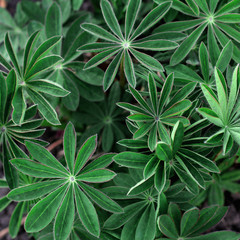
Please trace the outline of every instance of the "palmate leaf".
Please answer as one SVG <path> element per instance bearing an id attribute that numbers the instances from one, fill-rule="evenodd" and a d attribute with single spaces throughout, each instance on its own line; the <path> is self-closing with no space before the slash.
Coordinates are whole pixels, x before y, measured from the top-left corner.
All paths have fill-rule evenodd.
<path id="1" fill-rule="evenodd" d="M 133 31 L 134 26 L 142 1 L 137 1 L 130 0 L 127 6 L 127 9 L 125 17 L 125 37 L 122 32 L 111 5 L 108 0 L 101 0 L 100 4 L 103 16 L 106 23 L 112 32 L 113 34 L 110 33 L 104 29 L 96 25 L 87 23 L 82 24 L 82 29 L 104 40 L 110 41 L 112 43 L 102 42 L 94 44 L 90 44 L 83 46 L 78 49 L 79 51 L 100 52 L 88 61 L 85 66 L 85 70 L 96 66 L 102 63 L 111 57 L 115 56 L 106 71 L 103 81 L 104 91 L 107 91 L 116 77 L 119 67 L 120 67 L 125 74 L 127 81 L 135 89 L 136 81 L 135 72 L 131 55 L 139 62 L 147 68 L 157 71 L 164 71 L 162 65 L 154 58 L 144 53 L 138 51 L 137 49 L 140 49 L 156 51 L 163 51 L 177 48 L 179 46 L 176 42 L 163 38 L 163 36 L 150 36 L 148 41 L 135 40 L 141 35 L 158 22 L 167 13 L 170 8 L 171 4 L 170 2 L 163 3 L 153 9 L 140 23 L 134 32 Z M 167 33 L 165 38 L 168 38 Z"/>
<path id="2" fill-rule="evenodd" d="M 218 41 L 222 47 L 225 47 L 230 40 L 239 41 L 239 31 L 235 29 L 230 24 L 239 22 L 238 14 L 230 12 L 239 7 L 239 3 L 236 1 L 232 1 L 228 3 L 222 4 L 217 1 L 211 1 L 207 3 L 206 1 L 187 1 L 187 5 L 177 0 L 172 3 L 172 8 L 185 14 L 194 17 L 194 19 L 189 20 L 172 22 L 164 24 L 159 27 L 154 31 L 159 33 L 166 31 L 185 31 L 187 30 L 191 32 L 188 37 L 181 43 L 179 47 L 174 53 L 171 59 L 171 65 L 175 65 L 180 63 L 189 53 L 193 48 L 198 40 L 203 34 L 205 28 L 209 29 L 207 35 L 208 41 L 208 46 L 211 60 L 215 66 L 219 54 Z M 238 55 L 239 51 L 237 44 L 233 43 L 233 59 L 239 63 L 239 59 Z M 230 53 L 225 60 L 227 62 L 229 58 L 232 58 Z M 157 1 L 156 2 L 160 3 L 163 1 Z"/>
<path id="3" fill-rule="evenodd" d="M 138 124 L 138 129 L 134 131 L 133 135 L 134 139 L 139 139 L 148 134 L 148 146 L 151 151 L 155 150 L 157 143 L 160 140 L 170 143 L 170 139 L 169 134 L 167 130 L 164 125 L 168 125 L 172 126 L 179 121 L 183 123 L 184 126 L 189 125 L 189 120 L 181 115 L 190 108 L 192 104 L 189 100 L 185 99 L 195 88 L 196 84 L 192 83 L 187 85 L 181 89 L 174 95 L 172 99 L 169 99 L 171 94 L 174 81 L 174 76 L 172 72 L 167 78 L 160 93 L 160 98 L 157 91 L 156 84 L 152 74 L 149 72 L 148 79 L 148 94 L 146 98 L 146 101 L 142 94 L 130 86 L 129 85 L 129 90 L 140 106 L 133 105 L 126 103 L 120 103 L 117 105 L 133 114 L 127 117 L 129 120 Z M 150 101 L 148 101 L 148 96 Z"/>
<path id="4" fill-rule="evenodd" d="M 50 194 L 39 202 L 32 208 L 27 217 L 25 224 L 25 228 L 27 232 L 36 232 L 42 229 L 48 225 L 52 220 L 56 214 L 56 213 L 67 190 L 68 186 L 66 183 L 65 185 L 59 188 Z"/>
<path id="5" fill-rule="evenodd" d="M 46 82 L 43 78 L 40 82 L 38 78 L 37 80 L 38 75 L 43 73 L 52 68 L 62 60 L 61 56 L 55 55 L 48 55 L 53 49 L 61 40 L 61 37 L 57 36 L 52 37 L 43 42 L 39 47 L 35 50 L 38 38 L 39 38 L 39 32 L 35 32 L 29 37 L 24 53 L 23 68 L 21 68 L 15 53 L 13 49 L 11 41 L 8 34 L 6 34 L 5 39 L 5 46 L 12 62 L 13 66 L 18 75 L 14 75 L 12 70 L 8 80 L 13 82 L 9 82 L 9 93 L 14 94 L 10 87 L 10 84 L 14 84 L 14 81 L 10 80 L 16 76 L 17 89 L 12 101 L 13 109 L 13 121 L 20 126 L 23 122 L 26 109 L 26 100 L 27 94 L 33 102 L 38 106 L 39 110 L 43 116 L 48 121 L 52 124 L 56 125 L 60 124 L 58 119 L 57 114 L 51 105 L 40 93 L 43 92 L 55 96 L 60 96 L 62 97 L 68 95 L 67 91 L 60 86 L 50 82 Z M 11 96 L 9 95 L 8 103 L 10 100 Z M 5 110 L 9 112 L 11 110 L 7 109 Z M 6 65 L 4 62 L 4 66 Z M 6 67 L 8 68 L 8 64 Z"/>
<path id="6" fill-rule="evenodd" d="M 28 214 L 25 226 L 26 231 L 31 232 L 41 231 L 44 228 L 54 219 L 54 239 L 65 239 L 71 234 L 74 218 L 75 210 L 77 210 L 81 221 L 85 229 L 91 234 L 98 237 L 100 233 L 100 228 L 97 213 L 91 201 L 96 203 L 102 208 L 110 212 L 119 213 L 123 211 L 119 205 L 102 192 L 86 184 L 87 183 L 96 183 L 109 181 L 117 175 L 109 170 L 105 169 L 112 161 L 113 154 L 107 154 L 100 157 L 86 165 L 96 149 L 96 135 L 89 138 L 81 147 L 75 160 L 76 144 L 76 134 L 73 126 L 70 122 L 65 129 L 63 143 L 66 168 L 50 153 L 46 149 L 40 145 L 26 140 L 26 146 L 30 154 L 35 160 L 20 158 L 15 158 L 11 160 L 12 165 L 20 171 L 30 176 L 41 178 L 42 181 L 26 185 L 15 189 L 9 193 L 8 197 L 16 201 L 27 201 L 39 199 L 41 200 L 35 204 Z"/>
<path id="7" fill-rule="evenodd" d="M 216 142 L 216 139 L 219 138 L 219 141 L 223 142 L 223 154 L 227 153 L 232 149 L 233 145 L 233 139 L 239 144 L 238 135 L 239 130 L 238 129 L 238 124 L 236 121 L 237 117 L 235 117 L 234 106 L 237 105 L 237 99 L 239 87 L 239 66 L 235 67 L 232 77 L 232 84 L 229 93 L 226 81 L 221 71 L 215 68 L 215 79 L 217 91 L 217 97 L 212 89 L 205 85 L 202 85 L 202 90 L 211 108 L 211 109 L 206 108 L 202 108 L 198 109 L 198 112 L 212 123 L 221 128 L 222 132 L 221 133 L 222 135 L 216 133 L 209 137 L 207 141 L 209 142 L 214 141 Z"/>
<path id="8" fill-rule="evenodd" d="M 233 240 L 237 239 L 239 234 L 233 232 L 227 231 L 222 231 L 208 234 L 199 236 L 203 231 L 201 230 L 205 229 L 205 230 L 218 223 L 225 214 L 227 209 L 224 207 L 219 207 L 215 206 L 202 209 L 201 212 L 198 208 L 193 208 L 187 211 L 181 216 L 181 213 L 178 207 L 178 214 L 172 214 L 172 212 L 177 213 L 173 209 L 177 209 L 177 205 L 171 203 L 168 215 L 161 215 L 158 219 L 158 226 L 161 232 L 166 236 L 171 239 L 176 240 L 180 238 L 186 238 L 193 240 L 204 239 L 208 240 L 213 239 L 221 239 L 228 238 Z M 197 228 L 202 229 L 198 232 L 194 232 Z"/>

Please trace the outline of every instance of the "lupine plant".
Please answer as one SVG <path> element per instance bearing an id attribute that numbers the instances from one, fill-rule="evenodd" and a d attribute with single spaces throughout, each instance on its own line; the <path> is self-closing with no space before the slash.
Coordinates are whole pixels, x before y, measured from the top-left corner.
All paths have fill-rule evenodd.
<path id="1" fill-rule="evenodd" d="M 92 0 L 78 1 L 52 0 L 34 1 L 24 0 L 18 3 L 14 17 L 5 9 L 0 9 L 0 162 L 0 189 L 9 190 L 4 194 L 0 193 L 0 211 L 10 207 L 13 211 L 10 216 L 9 227 L 0 232 L 0 236 L 7 234 L 16 239 L 25 231 L 29 237 L 38 240 L 208 240 L 240 240 L 240 229 L 224 227 L 224 223 L 214 228 L 228 213 L 227 203 L 240 193 L 239 179 L 240 147 L 240 72 L 239 68 L 240 18 L 240 0 L 209 1 L 197 0 Z"/>

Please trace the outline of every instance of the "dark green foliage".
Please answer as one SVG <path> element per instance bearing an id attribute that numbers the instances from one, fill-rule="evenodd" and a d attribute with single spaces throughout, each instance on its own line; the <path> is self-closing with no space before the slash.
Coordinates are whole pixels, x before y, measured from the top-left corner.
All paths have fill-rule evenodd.
<path id="1" fill-rule="evenodd" d="M 239 96 L 240 82 L 239 59 L 240 27 L 240 0 L 207 1 L 201 0 L 101 0 L 82 1 L 50 0 L 36 1 L 24 0 L 17 4 L 16 14 L 12 17 L 5 9 L 0 8 L 0 161 L 3 166 L 4 178 L 0 179 L 0 188 L 9 188 L 8 194 L 0 199 L 0 212 L 16 201 L 8 227 L 10 237 L 18 239 L 19 228 L 24 224 L 25 231 L 36 240 L 186 240 L 239 240 L 240 234 L 232 231 L 213 232 L 212 228 L 227 214 L 226 195 L 240 193 L 240 159 L 240 100 Z"/>

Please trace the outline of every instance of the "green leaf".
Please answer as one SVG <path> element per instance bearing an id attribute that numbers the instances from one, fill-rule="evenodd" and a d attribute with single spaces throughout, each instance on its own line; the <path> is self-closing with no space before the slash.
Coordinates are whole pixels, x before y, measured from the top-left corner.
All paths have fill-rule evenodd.
<path id="1" fill-rule="evenodd" d="M 198 185 L 195 180 L 196 179 L 193 179 L 192 175 L 189 175 L 188 172 L 184 171 L 186 170 L 181 167 L 182 166 L 173 165 L 173 168 L 179 178 L 182 182 L 186 184 L 187 190 L 194 194 L 195 195 L 199 193 L 199 190 Z"/>
<path id="2" fill-rule="evenodd" d="M 136 84 L 136 79 L 134 67 L 131 57 L 129 53 L 130 52 L 125 50 L 124 53 L 124 69 L 125 75 L 129 84 L 134 88 L 135 88 Z"/>
<path id="3" fill-rule="evenodd" d="M 42 95 L 35 91 L 28 88 L 27 91 L 28 94 L 33 102 L 37 105 L 38 105 L 38 109 L 45 119 L 50 123 L 54 125 L 60 125 L 60 123 L 56 112 L 52 106 L 50 104 Z"/>
<path id="4" fill-rule="evenodd" d="M 203 19 L 193 19 L 195 20 L 191 20 L 181 21 L 171 22 L 164 24 L 161 25 L 154 30 L 154 33 L 170 32 L 179 31 L 185 31 L 193 28 L 203 23 Z"/>
<path id="5" fill-rule="evenodd" d="M 161 116 L 162 118 L 166 118 L 174 116 L 184 112 L 191 107 L 192 103 L 188 100 L 186 99 L 176 103 L 164 112 Z"/>
<path id="6" fill-rule="evenodd" d="M 184 127 L 182 123 L 178 121 L 174 126 L 174 127 L 171 134 L 172 144 L 172 154 L 175 155 L 181 146 L 183 141 L 184 133 Z"/>
<path id="7" fill-rule="evenodd" d="M 158 112 L 161 113 L 162 113 L 163 106 L 164 106 L 168 99 L 172 90 L 173 85 L 174 81 L 174 75 L 172 72 L 167 78 L 165 82 L 161 91 L 161 94 L 159 100 L 159 107 Z"/>
<path id="8" fill-rule="evenodd" d="M 194 226 L 191 230 L 191 234 L 198 235 L 203 232 L 217 224 L 224 216 L 225 215 L 227 211 L 227 207 L 216 206 L 212 206 L 212 207 L 205 208 L 200 211 L 200 218 L 199 216 L 198 224 Z"/>
<path id="9" fill-rule="evenodd" d="M 120 47 L 119 46 L 119 45 L 115 43 L 95 42 L 97 43 L 92 43 L 86 44 L 82 46 L 78 49 L 78 51 L 87 52 L 100 52 L 114 48 Z"/>
<path id="10" fill-rule="evenodd" d="M 230 130 L 229 131 L 234 140 L 238 143 L 239 146 L 240 144 L 240 137 L 239 139 L 240 133 L 240 127 L 232 127 L 228 129 Z"/>
<path id="11" fill-rule="evenodd" d="M 131 46 L 131 47 L 139 49 L 155 51 L 165 51 L 175 49 L 178 47 L 178 44 L 172 41 L 166 40 L 151 40 L 147 41 L 142 41 L 138 43 L 133 43 Z"/>
<path id="12" fill-rule="evenodd" d="M 186 40 L 184 40 L 177 50 L 174 53 L 171 58 L 170 63 L 172 66 L 177 64 L 181 62 L 188 54 L 195 45 L 197 41 L 203 32 L 207 25 L 207 23 L 203 23 L 205 24 L 200 25 L 197 29 L 192 32 Z"/>
<path id="13" fill-rule="evenodd" d="M 5 68 L 10 71 L 12 68 L 12 67 L 8 62 L 2 55 L 1 53 L 0 56 L 0 64 Z M 1 7 L 0 9 L 2 9 Z"/>
<path id="14" fill-rule="evenodd" d="M 3 196 L 5 197 L 0 198 L 0 211 L 2 211 L 11 203 L 11 199 L 10 201 L 7 197 Z"/>
<path id="15" fill-rule="evenodd" d="M 2 140 L 2 151 L 3 167 L 6 180 L 10 189 L 12 189 L 18 187 L 18 183 L 19 179 L 17 170 L 11 165 L 9 159 L 11 159 L 12 155 L 9 151 L 8 145 L 7 144 L 7 140 L 5 136 L 6 135 L 3 135 Z"/>
<path id="16" fill-rule="evenodd" d="M 76 135 L 74 127 L 72 123 L 70 122 L 69 122 L 66 127 L 64 133 L 64 143 L 63 141 L 65 159 L 68 167 L 71 173 L 73 174 L 74 172 L 74 165 L 76 146 Z"/>
<path id="17" fill-rule="evenodd" d="M 140 181 L 132 187 L 129 190 L 127 194 L 128 195 L 132 196 L 133 195 L 138 195 L 146 191 L 152 187 L 153 185 L 153 177 L 151 177 L 147 179 L 144 179 Z"/>
<path id="18" fill-rule="evenodd" d="M 128 39 L 131 34 L 134 27 L 135 22 L 141 6 L 142 1 L 140 0 L 132 0 L 128 2 L 128 4 L 125 19 L 125 39 L 129 40 Z"/>
<path id="19" fill-rule="evenodd" d="M 25 0 L 21 2 L 21 6 L 24 13 L 32 20 L 34 20 L 41 23 L 44 23 L 44 19 L 45 13 L 43 9 L 35 2 L 33 2 L 29 0 Z"/>
<path id="20" fill-rule="evenodd" d="M 216 84 L 217 90 L 218 100 L 224 117 L 227 116 L 223 113 L 227 112 L 227 106 L 228 92 L 226 83 L 224 78 L 221 72 L 216 68 L 215 69 L 214 73 L 215 77 Z M 224 119 L 225 121 L 225 118 Z"/>
<path id="21" fill-rule="evenodd" d="M 196 207 L 185 212 L 182 217 L 181 222 L 181 236 L 186 236 L 194 225 L 198 223 L 197 222 L 199 217 L 199 211 Z"/>
<path id="22" fill-rule="evenodd" d="M 12 45 L 10 38 L 9 33 L 6 33 L 5 38 L 5 46 L 7 51 L 12 63 L 14 66 L 18 74 L 21 76 L 21 70 L 19 65 L 18 62 L 17 58 Z"/>
<path id="23" fill-rule="evenodd" d="M 7 92 L 8 90 L 6 81 L 4 77 L 0 71 L 0 119 L 2 123 L 3 123 L 5 119 L 4 120 L 5 116 L 4 115 L 6 102 L 7 100 Z"/>
<path id="24" fill-rule="evenodd" d="M 122 152 L 113 157 L 114 161 L 120 165 L 131 168 L 140 168 L 140 169 L 144 168 L 148 161 L 149 161 L 150 158 L 151 157 L 140 153 L 130 152 Z"/>
<path id="25" fill-rule="evenodd" d="M 81 182 L 79 182 L 80 187 L 81 187 L 92 200 L 102 208 L 110 212 L 117 213 L 122 213 L 123 211 L 123 209 L 114 201 L 106 195 L 100 191 L 88 185 Z"/>
<path id="26" fill-rule="evenodd" d="M 141 95 L 140 93 L 130 86 L 129 85 L 129 90 L 130 90 L 133 96 L 136 100 L 147 112 L 151 114 L 152 113 L 152 109 L 149 107 L 147 103 Z"/>
<path id="27" fill-rule="evenodd" d="M 124 213 L 121 214 L 117 213 L 112 215 L 105 221 L 104 226 L 105 229 L 110 229 L 110 230 L 119 228 L 131 219 L 139 212 L 145 207 L 145 205 L 143 201 L 140 201 L 126 206 L 124 209 Z"/>
<path id="28" fill-rule="evenodd" d="M 45 23 L 45 27 L 46 37 L 49 38 L 55 36 L 61 36 L 62 34 L 62 15 L 61 10 L 59 6 L 56 2 L 53 2 L 53 3 L 49 8 L 46 15 Z M 61 44 L 57 44 L 55 48 L 53 49 L 53 53 L 58 54 L 60 54 L 61 48 Z"/>
<path id="29" fill-rule="evenodd" d="M 96 41 L 96 37 L 95 36 L 90 34 L 87 32 L 83 32 L 81 31 L 76 37 L 73 41 L 71 38 L 71 44 L 68 49 L 68 50 L 65 55 L 64 59 L 64 63 L 70 62 L 78 57 L 83 52 L 80 52 L 76 50 L 80 48 L 79 47 L 92 42 Z"/>
<path id="30" fill-rule="evenodd" d="M 150 95 L 150 99 L 151 99 L 152 106 L 156 114 L 158 111 L 158 100 L 156 84 L 154 78 L 152 74 L 149 74 L 148 77 L 148 87 Z"/>
<path id="31" fill-rule="evenodd" d="M 8 74 L 7 78 L 6 79 L 7 90 L 6 93 L 7 94 L 6 99 L 5 110 L 4 117 L 3 121 L 7 121 L 11 112 L 12 108 L 12 101 L 15 93 L 17 81 L 17 77 L 15 72 L 13 68 Z M 1 99 L 2 97 L 4 102 L 4 94 L 2 91 L 1 95 Z M 2 81 L 2 76 L 0 73 L 0 81 Z M 2 111 L 1 109 L 0 112 L 2 112 L 3 108 L 4 107 L 1 107 Z M 1 88 L 2 89 L 4 89 L 3 85 Z M 4 86 L 4 83 L 1 83 L 1 85 L 3 84 Z M 0 101 L 2 102 L 2 100 Z M 2 105 L 2 103 L 0 104 Z"/>
<path id="32" fill-rule="evenodd" d="M 40 60 L 46 56 L 56 45 L 61 40 L 61 36 L 55 36 L 53 37 L 52 37 L 43 42 L 37 49 L 33 55 L 31 59 L 32 60 L 28 62 L 30 63 L 26 66 L 25 76 L 25 80 L 29 74 L 29 73 L 36 64 L 36 62 L 43 62 L 38 60 Z M 31 51 L 32 51 L 31 47 L 30 50 Z"/>
<path id="33" fill-rule="evenodd" d="M 153 156 L 146 165 L 144 169 L 143 174 L 144 178 L 147 179 L 153 175 L 155 173 L 158 166 L 159 162 L 158 158 L 155 156 Z"/>
<path id="34" fill-rule="evenodd" d="M 187 3 L 191 9 L 195 14 L 196 15 L 198 16 L 199 14 L 199 9 L 197 5 L 194 1 L 195 0 L 186 0 Z"/>
<path id="35" fill-rule="evenodd" d="M 145 32 L 154 25 L 162 19 L 166 13 L 167 13 L 171 6 L 171 2 L 165 2 L 167 3 L 163 3 L 156 7 L 150 12 L 148 14 L 141 22 L 138 26 L 137 28 L 131 36 L 130 39 L 131 41 L 135 39 L 139 36 Z"/>
<path id="36" fill-rule="evenodd" d="M 16 21 L 15 23 L 14 19 L 9 12 L 5 8 L 1 7 L 0 9 L 0 13 L 1 17 L 0 24 L 6 26 L 10 28 L 12 28 L 16 27 Z"/>
<path id="37" fill-rule="evenodd" d="M 109 1 L 107 0 L 101 0 L 101 2 L 100 4 L 102 12 L 104 19 L 108 26 L 114 34 L 118 36 L 119 38 L 123 40 L 124 38 L 121 31 L 120 26 L 112 8 L 112 7 Z"/>
<path id="38" fill-rule="evenodd" d="M 217 17 L 219 15 L 224 15 L 222 14 L 228 13 L 240 7 L 240 4 L 238 0 L 231 0 L 233 1 L 229 2 L 221 7 L 216 13 Z"/>
<path id="39" fill-rule="evenodd" d="M 159 193 L 160 194 L 161 194 L 166 184 L 166 162 L 160 161 L 160 162 L 156 171 L 154 181 L 154 185 L 157 190 Z"/>
<path id="40" fill-rule="evenodd" d="M 202 74 L 204 78 L 205 82 L 208 82 L 209 78 L 209 57 L 207 49 L 204 43 L 202 42 L 199 49 L 199 57 L 201 68 Z"/>
<path id="41" fill-rule="evenodd" d="M 231 14 L 226 14 L 218 16 L 215 17 L 216 20 L 221 22 L 228 23 L 239 23 L 240 21 L 240 14 L 234 13 L 229 13 Z"/>
<path id="42" fill-rule="evenodd" d="M 156 70 L 154 71 L 159 71 L 163 72 L 164 70 L 162 65 L 154 58 L 144 53 L 142 53 L 132 48 L 131 47 L 130 51 L 137 60 L 143 65 L 149 69 Z"/>
<path id="43" fill-rule="evenodd" d="M 56 216 L 54 224 L 54 239 L 58 240 L 67 239 L 70 234 L 71 233 L 74 221 L 75 209 L 74 202 L 74 198 L 73 185 L 70 185 L 70 186 L 64 198 Z"/>
<path id="44" fill-rule="evenodd" d="M 70 174 L 69 173 L 65 167 L 46 149 L 40 145 L 30 141 L 25 141 L 25 146 L 26 144 L 27 149 L 33 158 L 37 160 L 39 162 L 45 165 L 55 169 L 63 173 L 68 174 Z"/>
<path id="45" fill-rule="evenodd" d="M 24 88 L 20 87 L 16 90 L 12 103 L 13 107 L 12 119 L 17 125 L 21 125 L 21 124 L 23 121 L 24 116 L 26 108 L 26 104 L 23 93 L 23 89 Z"/>
<path id="46" fill-rule="evenodd" d="M 200 108 L 196 110 L 204 117 L 207 118 L 210 122 L 215 124 L 217 126 L 222 127 L 224 126 L 223 123 L 216 113 L 210 109 L 206 108 Z"/>
<path id="47" fill-rule="evenodd" d="M 156 228 L 155 213 L 154 204 L 152 203 L 144 212 L 141 217 L 139 221 L 137 226 L 135 235 L 135 239 L 142 240 L 153 240 L 155 237 L 156 232 Z"/>
<path id="48" fill-rule="evenodd" d="M 135 235 L 137 226 L 136 221 L 137 223 L 140 217 L 140 213 L 139 213 L 132 218 L 124 225 L 122 230 L 121 233 L 121 240 L 130 240 L 135 239 Z"/>
<path id="49" fill-rule="evenodd" d="M 62 58 L 60 56 L 56 55 L 52 55 L 50 56 L 49 56 L 42 58 L 39 60 L 33 63 L 33 65 L 27 71 L 25 77 L 25 81 L 28 81 L 34 77 L 38 74 L 39 74 L 45 71 L 50 68 L 51 68 L 61 61 L 62 61 Z"/>
<path id="50" fill-rule="evenodd" d="M 13 189 L 10 193 L 8 193 L 7 197 L 12 200 L 17 201 L 27 201 L 37 199 L 51 192 L 55 189 L 59 187 L 64 183 L 67 181 L 65 180 L 54 180 L 50 181 L 39 182 L 32 184 L 28 185 Z"/>
<path id="51" fill-rule="evenodd" d="M 160 160 L 167 161 L 171 160 L 171 159 L 173 155 L 172 156 L 172 151 L 169 145 L 164 142 L 160 142 L 157 144 L 156 153 L 157 155 Z"/>
<path id="52" fill-rule="evenodd" d="M 103 84 L 104 91 L 107 91 L 112 84 L 118 72 L 118 71 L 123 54 L 123 53 L 121 50 L 112 61 L 109 65 L 104 75 Z"/>
<path id="53" fill-rule="evenodd" d="M 129 116 L 128 115 L 128 119 L 132 121 L 139 122 L 151 121 L 154 119 L 152 118 L 154 117 L 143 114 L 134 114 Z"/>
<path id="54" fill-rule="evenodd" d="M 86 31 L 102 39 L 109 41 L 118 43 L 121 42 L 120 39 L 119 39 L 112 34 L 108 31 L 96 25 L 89 23 L 85 23 L 81 25 L 81 28 Z"/>
<path id="55" fill-rule="evenodd" d="M 18 203 L 13 212 L 9 223 L 9 233 L 12 238 L 16 238 L 16 237 L 18 234 L 21 224 L 22 219 L 24 212 L 26 203 Z"/>
<path id="56" fill-rule="evenodd" d="M 134 140 L 142 137 L 146 135 L 152 128 L 155 123 L 155 122 L 152 123 L 151 121 L 150 123 L 146 123 L 141 126 L 134 134 L 133 136 Z"/>
<path id="57" fill-rule="evenodd" d="M 11 160 L 12 165 L 17 169 L 22 172 L 28 175 L 41 178 L 66 178 L 67 176 L 68 175 L 64 173 L 50 167 L 44 165 L 27 159 L 16 158 Z"/>
<path id="58" fill-rule="evenodd" d="M 83 2 L 83 0 L 73 0 L 72 5 L 73 5 L 73 9 L 74 11 L 78 11 L 80 8 Z"/>
<path id="59" fill-rule="evenodd" d="M 89 172 L 90 171 L 101 168 L 104 168 L 111 164 L 113 160 L 113 158 L 115 155 L 116 154 L 108 153 L 110 154 L 105 154 L 88 164 L 85 168 L 81 170 L 81 173 Z"/>
<path id="60" fill-rule="evenodd" d="M 26 72 L 25 73 L 27 66 L 28 66 L 31 59 L 32 54 L 34 50 L 34 48 L 40 35 L 40 31 L 37 31 L 33 33 L 28 40 L 24 51 L 24 56 L 23 71 L 24 75 Z"/>
<path id="61" fill-rule="evenodd" d="M 169 238 L 177 239 L 179 235 L 179 234 L 173 221 L 170 217 L 171 216 L 165 215 L 161 215 L 158 219 L 158 226 L 160 230 L 163 234 Z"/>
<path id="62" fill-rule="evenodd" d="M 106 50 L 98 54 L 90 59 L 86 64 L 84 68 L 84 69 L 88 70 L 89 69 L 97 66 L 105 61 L 120 51 L 120 48 L 111 48 L 113 49 Z"/>
<path id="63" fill-rule="evenodd" d="M 206 1 L 202 0 L 194 0 L 201 10 L 206 14 L 210 14 L 208 7 L 208 5 Z"/>
<path id="64" fill-rule="evenodd" d="M 220 206 L 224 205 L 224 192 L 222 188 L 223 187 L 218 184 L 212 184 L 209 189 L 208 196 L 208 204 L 211 205 L 220 205 Z"/>
<path id="65" fill-rule="evenodd" d="M 202 83 L 201 88 L 202 90 L 206 99 L 207 99 L 208 103 L 213 111 L 221 118 L 222 116 L 222 112 L 217 98 L 215 94 L 207 85 L 203 84 Z"/>
<path id="66" fill-rule="evenodd" d="M 206 169 L 211 172 L 214 172 L 219 173 L 219 169 L 218 168 L 214 162 L 199 154 L 190 150 L 184 148 L 183 150 L 183 147 L 179 153 L 194 163 L 195 163 L 200 166 Z"/>
<path id="67" fill-rule="evenodd" d="M 82 173 L 77 176 L 76 180 L 81 181 L 87 182 L 96 183 L 106 182 L 111 180 L 117 175 L 114 172 L 106 169 L 97 169 L 90 171 L 82 174 Z"/>
<path id="68" fill-rule="evenodd" d="M 240 42 L 239 38 L 240 36 L 239 30 L 238 32 L 235 28 L 230 27 L 230 26 L 223 23 L 218 22 L 217 26 L 222 30 L 228 35 L 232 38 L 238 42 Z"/>
<path id="69" fill-rule="evenodd" d="M 89 199 L 87 197 L 79 188 L 77 185 L 74 185 L 75 194 L 75 198 L 77 209 L 78 214 L 81 221 L 88 232 L 93 235 L 97 237 L 99 237 L 100 233 L 100 229 L 98 217 L 95 209 L 93 205 Z"/>
<path id="70" fill-rule="evenodd" d="M 152 128 L 150 129 L 149 133 L 148 142 L 148 146 L 151 152 L 152 150 L 152 153 L 155 149 L 157 144 L 157 124 L 154 124 Z"/>
<path id="71" fill-rule="evenodd" d="M 229 64 L 232 58 L 233 50 L 233 44 L 231 40 L 230 40 L 224 47 L 221 53 L 220 54 L 220 55 L 216 64 L 216 67 L 222 72 L 224 72 Z"/>
<path id="72" fill-rule="evenodd" d="M 56 83 L 49 80 L 43 79 L 39 80 L 31 80 L 27 82 L 27 86 L 38 92 L 42 92 L 48 94 L 52 96 L 59 97 L 64 97 L 68 95 L 69 93 L 69 91 L 65 90 L 62 86 Z"/>
<path id="73" fill-rule="evenodd" d="M 74 169 L 74 173 L 77 174 L 84 166 L 91 157 L 95 151 L 97 146 L 97 135 L 96 135 L 89 137 L 83 144 L 80 149 L 77 155 L 77 156 Z"/>
<path id="74" fill-rule="evenodd" d="M 50 194 L 46 197 L 38 202 L 31 210 L 28 214 L 25 223 L 25 228 L 27 232 L 37 232 L 41 230 L 47 226 L 52 220 L 56 214 L 59 207 L 61 203 L 67 189 L 67 185 L 65 183 L 65 185 L 59 188 L 55 191 Z"/>
<path id="75" fill-rule="evenodd" d="M 171 144 L 171 141 L 169 133 L 165 126 L 160 122 L 162 121 L 159 121 L 158 124 L 158 130 L 160 137 L 161 141 L 165 142 L 166 143 L 169 145 Z"/>
<path id="76" fill-rule="evenodd" d="M 229 97 L 228 104 L 228 116 L 230 115 L 234 106 L 236 102 L 237 95 L 240 87 L 240 83 L 239 70 L 239 66 L 237 66 L 234 70 L 232 77 L 232 81 L 231 86 Z"/>
<path id="77" fill-rule="evenodd" d="M 181 211 L 178 205 L 174 203 L 170 203 L 168 209 L 168 213 L 171 218 L 174 219 L 174 222 L 176 226 L 178 232 L 180 232 L 180 224 L 182 216 Z"/>
<path id="78" fill-rule="evenodd" d="M 145 141 L 144 140 L 130 139 L 123 139 L 117 142 L 117 143 L 125 147 L 134 149 L 138 149 L 147 148 L 147 145 Z"/>
<path id="79" fill-rule="evenodd" d="M 79 92 L 78 88 L 75 83 L 72 79 L 66 72 L 67 71 L 63 71 L 60 76 L 64 78 L 63 86 L 66 90 L 70 92 L 67 96 L 62 99 L 62 103 L 63 103 L 65 107 L 72 111 L 76 111 L 77 108 L 79 104 Z"/>
<path id="80" fill-rule="evenodd" d="M 208 233 L 208 234 L 195 237 L 192 237 L 188 239 L 191 240 L 214 240 L 212 239 L 221 240 L 226 240 L 224 239 L 233 240 L 238 240 L 240 236 L 240 234 L 234 232 L 228 231 L 217 231 L 219 232 Z"/>
<path id="81" fill-rule="evenodd" d="M 213 66 L 215 66 L 217 61 L 220 54 L 220 52 L 217 41 L 216 40 L 215 33 L 217 36 L 217 33 L 213 31 L 213 30 L 212 26 L 209 26 L 208 29 L 207 37 L 208 45 L 209 56 L 211 60 L 211 64 L 212 62 Z"/>

